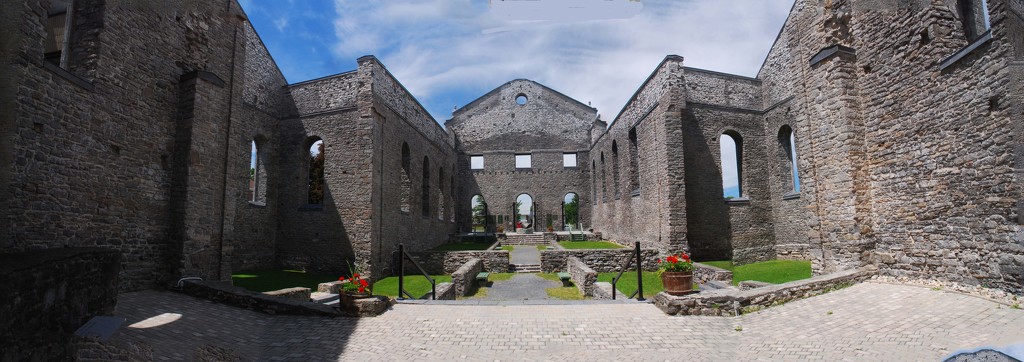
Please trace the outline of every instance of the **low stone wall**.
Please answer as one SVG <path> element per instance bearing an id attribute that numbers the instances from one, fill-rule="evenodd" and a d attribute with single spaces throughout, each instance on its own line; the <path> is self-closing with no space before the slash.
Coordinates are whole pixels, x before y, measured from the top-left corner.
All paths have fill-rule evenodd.
<path id="1" fill-rule="evenodd" d="M 73 356 L 72 337 L 76 330 L 94 316 L 112 314 L 117 301 L 120 266 L 120 253 L 114 249 L 96 248 L 55 248 L 18 253 L 0 254 L 0 345 L 0 361 L 70 360 Z"/>
<path id="2" fill-rule="evenodd" d="M 435 297 L 436 300 L 455 300 L 457 296 L 456 285 L 450 282 L 444 282 L 436 285 L 435 289 L 437 293 Z"/>
<path id="3" fill-rule="evenodd" d="M 605 282 L 596 282 L 593 287 L 591 296 L 593 299 L 602 300 L 612 299 L 612 287 L 611 283 Z"/>
<path id="4" fill-rule="evenodd" d="M 155 360 L 152 348 L 146 343 L 139 341 L 118 341 L 114 340 L 102 341 L 94 337 L 79 337 L 77 336 L 73 338 L 73 347 L 75 351 L 74 361 L 79 362 L 105 362 L 112 361 L 135 362 L 151 362 Z"/>
<path id="5" fill-rule="evenodd" d="M 309 288 L 301 287 L 292 287 L 273 291 L 263 292 L 262 294 L 269 296 L 282 298 L 286 298 L 303 301 L 309 301 L 311 296 L 311 292 Z"/>
<path id="6" fill-rule="evenodd" d="M 221 282 L 212 282 L 192 280 L 182 281 L 180 292 L 195 297 L 233 306 L 275 315 L 279 314 L 292 315 L 315 315 L 334 316 L 343 315 L 340 311 L 332 307 L 311 302 L 307 299 L 303 301 L 266 295 Z"/>
<path id="7" fill-rule="evenodd" d="M 700 263 L 694 263 L 695 270 L 693 274 L 694 282 L 702 285 L 707 284 L 713 281 L 720 281 L 728 283 L 731 283 L 733 279 L 733 273 L 728 270 Z"/>
<path id="8" fill-rule="evenodd" d="M 488 250 L 484 251 L 460 251 L 438 252 L 418 252 L 409 254 L 430 274 L 451 274 L 471 259 L 480 259 L 483 263 L 483 270 L 496 273 L 509 271 L 509 252 L 502 250 Z M 412 265 L 406 265 L 407 274 L 411 274 Z"/>
<path id="9" fill-rule="evenodd" d="M 452 274 L 452 282 L 455 286 L 456 290 L 456 295 L 461 296 L 469 295 L 476 286 L 476 275 L 483 271 L 484 264 L 480 258 L 475 258 L 470 260 Z"/>
<path id="10" fill-rule="evenodd" d="M 654 304 L 668 315 L 690 315 L 735 316 L 760 310 L 772 306 L 780 305 L 793 300 L 801 299 L 825 293 L 852 285 L 870 278 L 874 275 L 875 271 L 857 270 L 848 270 L 787 283 L 748 290 L 728 289 L 707 290 L 685 296 L 671 296 L 666 293 L 659 293 L 653 297 Z"/>
<path id="11" fill-rule="evenodd" d="M 635 249 L 580 249 L 568 250 L 564 249 L 554 250 L 541 250 L 541 268 L 543 272 L 558 272 L 563 270 L 569 257 L 575 257 L 597 272 L 617 272 L 626 257 L 633 255 Z M 659 253 L 657 249 L 641 249 L 641 256 L 643 260 L 643 269 L 649 271 L 657 270 L 657 260 Z M 631 268 L 635 268 L 634 264 Z"/>
<path id="12" fill-rule="evenodd" d="M 594 283 L 597 281 L 597 273 L 591 268 L 575 257 L 568 257 L 565 268 L 570 275 L 572 281 L 584 296 L 593 296 Z"/>

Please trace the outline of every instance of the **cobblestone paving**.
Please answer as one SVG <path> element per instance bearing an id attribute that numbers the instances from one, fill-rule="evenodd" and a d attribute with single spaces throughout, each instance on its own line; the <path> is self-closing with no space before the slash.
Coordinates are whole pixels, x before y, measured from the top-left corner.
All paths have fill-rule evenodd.
<path id="1" fill-rule="evenodd" d="M 398 305 L 380 317 L 362 319 L 279 316 L 271 316 L 224 306 L 169 292 L 143 292 L 122 294 L 116 314 L 128 318 L 127 326 L 157 315 L 162 317 L 121 329 L 113 339 L 142 341 L 152 346 L 160 359 L 191 360 L 200 346 L 214 345 L 229 349 L 245 360 L 329 360 L 388 361 L 402 359 L 429 360 L 681 360 L 937 360 L 961 348 L 981 346 L 1003 346 L 1024 341 L 1024 312 L 978 298 L 924 288 L 874 283 L 864 283 L 821 296 L 794 302 L 739 317 L 668 317 L 648 303 L 537 306 L 505 305 L 490 306 L 424 305 Z M 163 313 L 182 314 L 175 319 Z"/>
<path id="2" fill-rule="evenodd" d="M 509 300 L 545 300 L 551 298 L 547 295 L 546 288 L 562 287 L 562 283 L 544 279 L 535 274 L 515 274 L 509 280 L 493 282 L 491 287 L 487 287 L 487 295 L 479 299 L 500 301 Z"/>

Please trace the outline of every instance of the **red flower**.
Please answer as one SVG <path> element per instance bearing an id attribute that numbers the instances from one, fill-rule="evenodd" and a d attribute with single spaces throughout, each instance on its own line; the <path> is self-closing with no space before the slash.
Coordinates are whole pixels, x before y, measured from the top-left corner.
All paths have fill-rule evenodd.
<path id="1" fill-rule="evenodd" d="M 368 282 L 364 279 L 365 280 L 360 280 L 360 286 L 362 287 L 366 287 L 368 286 Z"/>
<path id="2" fill-rule="evenodd" d="M 359 273 L 354 273 L 353 277 L 354 279 L 358 279 L 360 277 Z"/>
<path id="3" fill-rule="evenodd" d="M 346 279 L 343 275 L 341 278 L 340 276 L 338 280 L 341 281 L 345 281 Z"/>
<path id="4" fill-rule="evenodd" d="M 358 289 L 358 292 L 362 293 L 365 292 L 365 286 L 360 285 Z"/>
<path id="5" fill-rule="evenodd" d="M 679 262 L 679 259 L 674 255 L 672 255 L 666 258 L 667 262 L 671 263 L 675 263 Z"/>

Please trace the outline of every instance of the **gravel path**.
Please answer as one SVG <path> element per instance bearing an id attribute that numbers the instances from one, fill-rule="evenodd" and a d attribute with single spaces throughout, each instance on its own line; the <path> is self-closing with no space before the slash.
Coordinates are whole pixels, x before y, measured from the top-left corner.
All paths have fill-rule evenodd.
<path id="1" fill-rule="evenodd" d="M 549 288 L 560 287 L 562 283 L 544 279 L 535 274 L 524 274 L 515 274 L 510 280 L 493 282 L 491 287 L 486 288 L 487 296 L 478 299 L 485 300 L 544 300 L 549 299 L 545 289 Z"/>

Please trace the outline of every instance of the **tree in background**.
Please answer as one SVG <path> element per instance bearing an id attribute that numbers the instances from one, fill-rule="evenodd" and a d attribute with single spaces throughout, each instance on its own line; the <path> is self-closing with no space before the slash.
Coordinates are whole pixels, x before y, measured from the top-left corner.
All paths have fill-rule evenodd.
<path id="1" fill-rule="evenodd" d="M 573 226 L 578 225 L 578 221 L 579 217 L 578 213 L 579 207 L 579 200 L 578 195 L 574 194 L 571 201 L 563 205 L 563 212 L 565 216 L 565 221 L 566 225 Z"/>
<path id="2" fill-rule="evenodd" d="M 323 141 L 317 141 L 317 153 L 310 152 L 309 181 L 308 204 L 322 204 L 324 196 L 324 172 L 325 164 L 324 145 Z"/>

